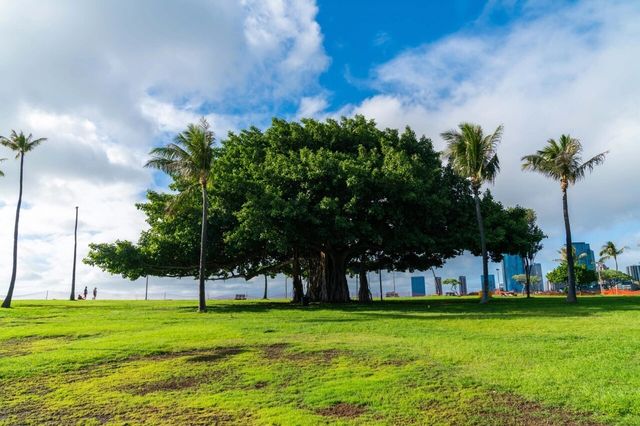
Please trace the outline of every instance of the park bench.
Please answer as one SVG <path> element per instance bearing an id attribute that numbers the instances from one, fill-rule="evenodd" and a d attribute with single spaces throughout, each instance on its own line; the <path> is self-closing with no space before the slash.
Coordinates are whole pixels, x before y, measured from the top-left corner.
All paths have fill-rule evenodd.
<path id="1" fill-rule="evenodd" d="M 246 294 L 236 294 L 235 296 L 235 300 L 246 300 Z"/>

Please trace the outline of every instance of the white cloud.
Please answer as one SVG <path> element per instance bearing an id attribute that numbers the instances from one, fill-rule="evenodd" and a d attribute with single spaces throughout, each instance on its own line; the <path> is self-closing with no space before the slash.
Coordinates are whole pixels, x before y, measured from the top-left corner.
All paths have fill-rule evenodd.
<path id="1" fill-rule="evenodd" d="M 18 295 L 38 290 L 66 291 L 70 279 L 74 206 L 80 205 L 79 260 L 86 255 L 88 242 L 112 241 L 117 238 L 136 239 L 145 222 L 133 204 L 143 198 L 145 189 L 154 185 L 152 172 L 142 167 L 150 148 L 204 114 L 211 122 L 218 137 L 249 123 L 262 123 L 270 118 L 273 104 L 295 103 L 300 96 L 313 96 L 318 89 L 316 79 L 329 63 L 322 46 L 322 34 L 315 18 L 317 11 L 314 1 L 270 0 L 163 2 L 161 7 L 152 0 L 76 1 L 14 0 L 0 2 L 0 134 L 7 135 L 12 128 L 50 139 L 26 157 L 24 203 L 20 232 Z M 0 295 L 10 276 L 14 211 L 17 194 L 17 161 L 8 161 L 2 165 L 6 175 L 0 182 Z M 117 283 L 126 289 L 127 283 L 79 263 L 78 277 L 82 285 Z M 183 281 L 177 288 L 196 288 Z"/>

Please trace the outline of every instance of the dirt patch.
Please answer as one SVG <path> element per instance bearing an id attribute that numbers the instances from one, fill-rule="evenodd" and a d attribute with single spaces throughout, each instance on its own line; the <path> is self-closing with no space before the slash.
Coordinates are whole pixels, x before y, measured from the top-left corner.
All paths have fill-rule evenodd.
<path id="1" fill-rule="evenodd" d="M 326 417 L 349 418 L 354 418 L 359 416 L 365 413 L 366 409 L 362 406 L 346 403 L 341 402 L 328 407 L 316 410 L 316 413 Z"/>
<path id="2" fill-rule="evenodd" d="M 334 349 L 304 352 L 296 352 L 288 350 L 291 346 L 286 343 L 280 343 L 278 344 L 269 345 L 262 348 L 264 357 L 269 360 L 283 360 L 300 362 L 309 361 L 324 363 L 328 363 L 338 356 L 345 354 L 345 351 Z"/>
<path id="3" fill-rule="evenodd" d="M 155 392 L 164 392 L 177 391 L 185 389 L 197 387 L 209 380 L 199 377 L 176 377 L 170 379 L 152 382 L 148 382 L 133 386 L 128 386 L 122 389 L 129 393 L 143 396 L 144 395 Z"/>
<path id="4" fill-rule="evenodd" d="M 490 392 L 489 396 L 491 404 L 479 402 L 476 406 L 477 412 L 480 416 L 485 416 L 495 420 L 494 424 L 499 424 L 510 425 L 515 424 L 525 426 L 546 426 L 555 425 L 578 426 L 599 426 L 603 424 L 592 419 L 591 413 L 574 411 L 557 407 L 552 407 L 544 406 L 536 402 L 530 401 L 516 395 L 508 393 Z"/>
<path id="5" fill-rule="evenodd" d="M 285 350 L 291 346 L 287 343 L 278 343 L 276 344 L 268 345 L 263 347 L 263 353 L 264 357 L 270 360 L 277 360 L 285 357 Z"/>
<path id="6" fill-rule="evenodd" d="M 212 352 L 208 353 L 201 353 L 187 358 L 187 362 L 216 362 L 244 352 L 245 352 L 245 349 L 241 347 L 230 347 L 228 348 L 221 348 L 217 349 Z"/>

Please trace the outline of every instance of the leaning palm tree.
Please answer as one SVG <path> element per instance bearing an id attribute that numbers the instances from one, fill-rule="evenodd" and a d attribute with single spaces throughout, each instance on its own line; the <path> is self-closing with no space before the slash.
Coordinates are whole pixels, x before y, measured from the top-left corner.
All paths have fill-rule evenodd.
<path id="1" fill-rule="evenodd" d="M 173 142 L 164 147 L 154 148 L 150 153 L 152 157 L 144 166 L 158 169 L 188 184 L 186 191 L 190 191 L 197 188 L 201 191 L 202 201 L 201 233 L 200 242 L 199 277 L 199 312 L 206 312 L 205 284 L 206 274 L 205 268 L 207 237 L 207 223 L 208 211 L 207 188 L 210 181 L 214 152 L 213 147 L 214 135 L 204 117 L 199 124 L 189 124 L 186 130 L 177 135 Z"/>
<path id="2" fill-rule="evenodd" d="M 600 252 L 601 260 L 604 261 L 613 258 L 615 265 L 616 271 L 619 271 L 617 257 L 624 252 L 627 247 L 623 247 L 619 249 L 617 247 L 612 241 L 609 241 L 603 245 Z"/>
<path id="3" fill-rule="evenodd" d="M 13 261 L 12 268 L 12 273 L 8 292 L 2 304 L 2 308 L 10 308 L 16 279 L 17 269 L 18 234 L 20 211 L 22 200 L 23 185 L 24 159 L 25 154 L 29 152 L 46 140 L 46 138 L 33 139 L 32 135 L 25 136 L 23 132 L 17 133 L 13 129 L 9 137 L 0 136 L 0 144 L 16 152 L 16 159 L 20 158 L 19 194 L 16 211 L 14 231 Z"/>
<path id="4" fill-rule="evenodd" d="M 572 242 L 567 199 L 567 190 L 569 186 L 584 178 L 587 171 L 592 171 L 594 167 L 604 162 L 607 152 L 601 153 L 582 163 L 582 146 L 579 140 L 567 135 L 562 135 L 559 140 L 549 139 L 547 146 L 535 154 L 522 157 L 522 170 L 535 171 L 560 182 L 563 198 L 563 208 L 566 238 L 566 247 L 573 247 Z M 573 250 L 566 250 L 566 257 L 568 276 L 568 288 L 567 301 L 571 303 L 577 303 Z"/>
<path id="5" fill-rule="evenodd" d="M 500 169 L 499 160 L 497 154 L 497 147 L 501 139 L 503 127 L 499 125 L 492 135 L 484 135 L 482 128 L 478 125 L 467 123 L 461 123 L 458 130 L 450 130 L 441 134 L 447 145 L 443 155 L 449 162 L 456 173 L 470 181 L 474 196 L 476 210 L 476 214 L 479 230 L 483 264 L 482 298 L 481 303 L 489 302 L 488 257 L 483 219 L 480 206 L 480 189 L 484 182 L 493 183 Z"/>

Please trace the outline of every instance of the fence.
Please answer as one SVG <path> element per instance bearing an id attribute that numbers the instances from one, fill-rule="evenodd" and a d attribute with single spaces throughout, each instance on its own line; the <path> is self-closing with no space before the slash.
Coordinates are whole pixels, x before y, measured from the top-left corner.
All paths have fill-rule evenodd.
<path id="1" fill-rule="evenodd" d="M 610 288 L 612 289 L 605 289 L 602 291 L 602 295 L 628 296 L 640 296 L 640 290 L 625 290 L 614 288 Z"/>

